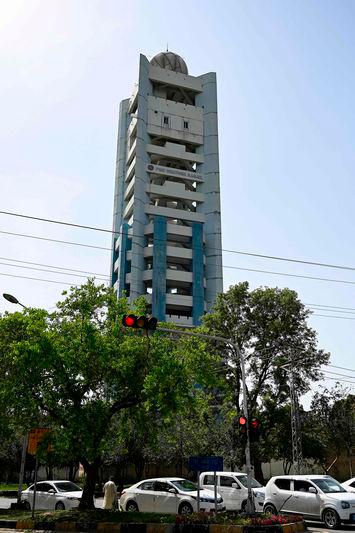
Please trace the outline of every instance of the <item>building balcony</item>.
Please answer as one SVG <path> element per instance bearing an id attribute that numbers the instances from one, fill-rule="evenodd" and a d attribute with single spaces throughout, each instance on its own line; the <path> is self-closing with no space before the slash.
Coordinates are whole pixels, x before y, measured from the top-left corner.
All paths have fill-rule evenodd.
<path id="1" fill-rule="evenodd" d="M 191 152 L 187 152 L 185 146 L 180 144 L 170 143 L 172 142 L 166 142 L 165 146 L 151 145 L 153 144 L 147 144 L 146 149 L 148 153 L 158 155 L 165 158 L 175 159 L 179 159 L 184 161 L 188 161 L 194 163 L 203 163 L 204 159 L 203 155 Z"/>
<path id="2" fill-rule="evenodd" d="M 166 305 L 170 307 L 176 308 L 176 310 L 181 309 L 189 309 L 193 307 L 193 300 L 192 296 L 182 295 L 176 294 L 166 293 Z M 152 295 L 150 294 L 146 294 L 144 295 L 148 303 L 151 303 L 152 299 Z"/>
<path id="3" fill-rule="evenodd" d="M 204 194 L 187 190 L 186 189 L 184 184 L 166 181 L 163 185 L 158 185 L 150 184 L 146 186 L 146 191 L 150 194 L 152 199 L 164 197 L 178 199 L 187 200 L 198 203 L 203 203 L 205 199 L 205 195 Z"/>
<path id="4" fill-rule="evenodd" d="M 125 208 L 123 214 L 123 218 L 126 220 L 130 217 L 133 212 L 134 200 L 134 194 L 130 199 Z"/>
<path id="5" fill-rule="evenodd" d="M 184 241 L 189 240 L 192 236 L 192 228 L 189 226 L 183 226 L 175 224 L 167 223 L 167 234 L 178 238 L 172 240 L 180 241 Z M 146 226 L 144 231 L 145 235 L 150 235 L 154 233 L 154 223 L 150 223 Z"/>
<path id="6" fill-rule="evenodd" d="M 134 189 L 135 179 L 133 176 L 133 178 L 129 183 L 125 191 L 124 195 L 124 199 L 125 201 L 129 201 L 131 197 L 134 193 Z"/>
<path id="7" fill-rule="evenodd" d="M 146 214 L 151 215 L 161 215 L 171 219 L 178 220 L 184 220 L 194 222 L 198 222 L 205 223 L 205 215 L 201 213 L 181 209 L 177 209 L 166 207 L 159 206 L 147 205 L 145 209 Z"/>
<path id="8" fill-rule="evenodd" d="M 137 140 L 135 139 L 131 147 L 128 152 L 127 157 L 126 164 L 129 165 L 130 165 L 132 161 L 134 156 L 135 156 L 136 150 Z"/>
<path id="9" fill-rule="evenodd" d="M 193 321 L 192 317 L 181 316 L 179 315 L 175 315 L 169 314 L 171 315 L 166 315 L 165 320 L 166 322 L 173 323 L 179 325 L 193 326 Z"/>
<path id="10" fill-rule="evenodd" d="M 134 175 L 135 170 L 136 158 L 135 156 L 127 168 L 126 174 L 125 181 L 128 182 L 131 180 Z"/>

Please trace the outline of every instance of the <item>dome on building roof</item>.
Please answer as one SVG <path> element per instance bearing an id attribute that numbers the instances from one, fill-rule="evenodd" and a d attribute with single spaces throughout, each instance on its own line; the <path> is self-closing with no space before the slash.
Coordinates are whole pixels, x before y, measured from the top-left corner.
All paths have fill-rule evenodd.
<path id="1" fill-rule="evenodd" d="M 179 55 L 169 51 L 165 51 L 167 52 L 162 52 L 156 55 L 151 59 L 150 63 L 155 66 L 166 69 L 185 74 L 188 74 L 187 66 L 185 62 Z"/>

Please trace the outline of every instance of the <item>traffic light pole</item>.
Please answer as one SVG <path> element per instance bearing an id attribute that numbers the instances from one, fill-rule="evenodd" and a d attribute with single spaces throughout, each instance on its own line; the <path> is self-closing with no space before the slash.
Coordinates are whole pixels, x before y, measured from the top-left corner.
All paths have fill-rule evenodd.
<path id="1" fill-rule="evenodd" d="M 249 514 L 255 511 L 253 495 L 251 485 L 251 469 L 250 446 L 250 442 L 249 421 L 248 414 L 247 393 L 246 378 L 245 361 L 244 356 L 238 346 L 229 339 L 223 337 L 189 331 L 179 330 L 161 327 L 157 327 L 156 331 L 171 333 L 181 335 L 204 338 L 204 339 L 220 341 L 233 347 L 237 354 L 240 360 L 243 395 L 243 412 L 247 422 L 247 439 L 245 449 L 246 468 L 248 496 L 247 501 L 246 510 Z"/>

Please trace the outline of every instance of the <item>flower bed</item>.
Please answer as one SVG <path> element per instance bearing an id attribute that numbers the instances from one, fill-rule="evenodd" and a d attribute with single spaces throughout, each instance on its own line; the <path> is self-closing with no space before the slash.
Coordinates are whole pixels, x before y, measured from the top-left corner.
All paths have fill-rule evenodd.
<path id="1" fill-rule="evenodd" d="M 297 533 L 306 531 L 302 516 L 264 515 L 258 515 L 248 516 L 230 512 L 216 514 L 212 513 L 196 513 L 189 515 L 181 515 L 150 513 L 140 513 L 114 512 L 97 509 L 90 511 L 73 510 L 69 511 L 36 512 L 34 521 L 31 517 L 31 512 L 0 512 L 0 527 L 9 527 L 19 529 L 38 529 L 50 531 L 71 531 L 106 533 L 206 533 Z"/>
<path id="2" fill-rule="evenodd" d="M 303 517 L 298 515 L 284 516 L 286 515 L 255 515 L 249 516 L 233 512 L 229 512 L 219 513 L 216 515 L 213 513 L 200 512 L 202 513 L 194 513 L 190 515 L 176 515 L 176 524 L 212 524 L 235 525 L 253 527 L 276 526 L 294 523 L 303 522 Z"/>

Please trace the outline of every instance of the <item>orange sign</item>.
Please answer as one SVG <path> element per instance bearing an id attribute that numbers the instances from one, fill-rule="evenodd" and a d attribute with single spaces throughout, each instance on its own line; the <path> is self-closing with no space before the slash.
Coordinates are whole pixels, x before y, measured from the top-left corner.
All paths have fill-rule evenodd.
<path id="1" fill-rule="evenodd" d="M 36 428 L 38 429 L 34 429 L 29 432 L 28 443 L 27 452 L 32 455 L 35 455 L 37 451 L 39 443 L 41 442 L 43 438 L 50 430 L 49 428 Z"/>

